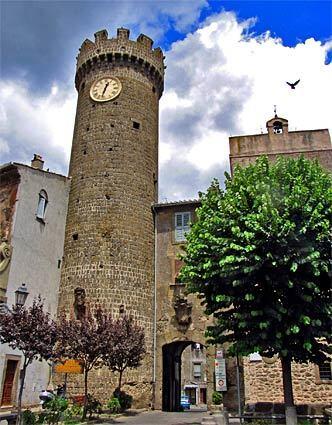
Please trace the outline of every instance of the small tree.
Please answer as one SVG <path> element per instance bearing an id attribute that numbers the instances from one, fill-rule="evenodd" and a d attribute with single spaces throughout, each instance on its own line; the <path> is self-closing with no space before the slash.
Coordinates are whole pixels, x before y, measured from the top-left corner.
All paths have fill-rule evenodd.
<path id="1" fill-rule="evenodd" d="M 117 390 L 121 392 L 123 374 L 126 369 L 136 368 L 140 366 L 143 357 L 146 351 L 145 346 L 145 342 L 144 329 L 135 323 L 131 317 L 125 316 L 114 321 L 111 332 L 112 344 L 110 344 L 110 350 L 105 352 L 103 358 L 107 366 L 114 372 L 118 372 L 119 374 L 118 386 Z"/>
<path id="2" fill-rule="evenodd" d="M 50 317 L 49 313 L 43 311 L 43 303 L 40 297 L 33 301 L 33 305 L 29 307 L 21 306 L 23 307 L 13 306 L 12 310 L 0 315 L 0 339 L 1 343 L 7 343 L 11 348 L 20 350 L 23 354 L 23 364 L 20 382 L 18 402 L 18 417 L 17 422 L 21 424 L 22 398 L 27 367 L 36 359 L 43 359 L 47 360 L 51 357 L 53 348 L 56 340 L 56 324 Z"/>
<path id="3" fill-rule="evenodd" d="M 226 175 L 226 190 L 222 191 L 215 180 L 205 195 L 201 195 L 202 206 L 197 211 L 198 220 L 192 227 L 186 248 L 185 265 L 180 274 L 181 281 L 189 283 L 189 291 L 202 294 L 207 314 L 215 315 L 215 323 L 208 331 L 210 342 L 230 344 L 230 353 L 246 355 L 256 351 L 265 356 L 277 355 L 281 359 L 287 424 L 297 422 L 293 396 L 291 373 L 291 362 L 320 362 L 327 358 L 328 344 L 331 340 L 331 277 L 330 273 L 332 198 L 332 183 L 330 175 L 317 163 L 302 158 L 294 159 L 280 158 L 272 166 L 265 156 L 246 168 L 237 167 L 232 178 Z"/>
<path id="4" fill-rule="evenodd" d="M 80 320 L 67 319 L 62 316 L 58 326 L 58 339 L 56 351 L 56 358 L 62 361 L 66 359 L 74 359 L 82 364 L 84 372 L 84 405 L 82 419 L 86 419 L 88 398 L 88 374 L 93 368 L 102 367 L 102 355 L 111 349 L 110 344 L 112 344 L 111 333 L 113 326 L 113 322 L 110 316 L 103 312 L 102 309 L 98 309 L 93 316 L 89 312 Z"/>

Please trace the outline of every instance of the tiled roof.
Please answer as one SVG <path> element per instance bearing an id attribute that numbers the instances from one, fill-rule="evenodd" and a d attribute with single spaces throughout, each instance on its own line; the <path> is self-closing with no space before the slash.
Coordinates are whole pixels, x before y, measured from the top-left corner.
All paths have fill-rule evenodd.
<path id="1" fill-rule="evenodd" d="M 160 203 L 153 204 L 153 207 L 156 208 L 161 208 L 174 206 L 189 205 L 191 205 L 190 204 L 199 206 L 201 203 L 201 201 L 197 199 L 192 199 L 194 200 L 183 200 L 170 202 Z"/>

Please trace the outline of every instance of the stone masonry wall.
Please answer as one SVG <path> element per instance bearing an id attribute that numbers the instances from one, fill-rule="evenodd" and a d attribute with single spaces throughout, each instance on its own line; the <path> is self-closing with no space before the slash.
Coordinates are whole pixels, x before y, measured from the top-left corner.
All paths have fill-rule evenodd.
<path id="1" fill-rule="evenodd" d="M 244 361 L 245 393 L 245 399 L 246 403 L 266 402 L 283 403 L 282 374 L 281 365 L 279 360 L 272 364 L 267 364 L 263 361 L 257 362 L 250 362 L 247 357 Z M 295 404 L 314 404 L 329 405 L 332 401 L 332 381 L 321 381 L 319 378 L 318 366 L 311 364 L 298 364 L 292 363 L 292 370 L 293 385 Z"/>
<path id="2" fill-rule="evenodd" d="M 79 91 L 69 174 L 72 180 L 66 228 L 64 259 L 60 291 L 59 311 L 71 312 L 74 300 L 74 288 L 85 288 L 87 303 L 92 311 L 98 305 L 117 317 L 121 306 L 145 329 L 147 352 L 142 367 L 126 375 L 124 379 L 130 385 L 123 387 L 133 394 L 136 406 L 147 407 L 151 402 L 153 323 L 154 241 L 154 224 L 151 206 L 157 199 L 158 153 L 158 105 L 162 90 L 159 77 L 163 71 L 163 56 L 146 45 L 143 35 L 137 43 L 144 66 L 121 54 L 133 48 L 135 42 L 128 40 L 129 30 L 119 29 L 117 42 L 110 42 L 105 31 L 97 32 L 95 43 L 85 40 L 79 53 L 76 86 Z M 94 81 L 103 76 L 114 76 L 120 79 L 123 89 L 116 99 L 102 103 L 94 102 L 89 95 L 90 88 Z M 101 399 L 109 399 L 116 382 L 112 374 L 104 370 L 91 372 L 91 392 Z M 82 380 L 72 377 L 70 387 L 78 393 L 82 393 Z M 146 65 L 152 58 L 159 66 L 161 72 L 152 74 Z M 141 124 L 139 129 L 133 128 L 133 120 Z M 102 59 L 90 59 L 102 53 Z"/>
<path id="3" fill-rule="evenodd" d="M 329 131 L 325 129 L 321 130 L 295 131 L 289 132 L 287 126 L 284 133 L 278 134 L 271 133 L 255 135 L 234 136 L 229 138 L 230 150 L 230 162 L 232 172 L 235 164 L 246 166 L 255 161 L 261 155 L 267 155 L 272 162 L 280 155 L 286 155 L 290 157 L 296 157 L 302 154 L 309 159 L 317 159 L 327 169 L 332 170 L 332 152 L 331 141 Z"/>

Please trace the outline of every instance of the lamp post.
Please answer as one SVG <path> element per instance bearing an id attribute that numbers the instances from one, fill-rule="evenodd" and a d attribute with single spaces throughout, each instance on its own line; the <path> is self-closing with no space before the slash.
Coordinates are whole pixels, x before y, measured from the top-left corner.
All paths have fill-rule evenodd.
<path id="1" fill-rule="evenodd" d="M 25 283 L 21 283 L 23 284 L 15 291 L 15 303 L 16 307 L 20 308 L 24 305 L 29 294 L 25 285 Z"/>

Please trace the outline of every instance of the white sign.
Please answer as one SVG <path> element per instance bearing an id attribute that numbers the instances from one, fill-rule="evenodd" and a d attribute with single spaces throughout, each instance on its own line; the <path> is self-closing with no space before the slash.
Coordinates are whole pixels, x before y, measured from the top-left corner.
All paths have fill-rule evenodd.
<path id="1" fill-rule="evenodd" d="M 226 364 L 225 359 L 216 358 L 215 361 L 215 369 L 216 387 L 216 391 L 227 391 L 226 372 Z"/>
<path id="2" fill-rule="evenodd" d="M 225 357 L 223 355 L 223 350 L 221 349 L 222 350 L 217 350 L 216 353 L 216 357 L 217 359 Z"/>

